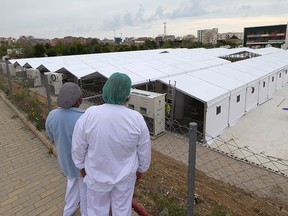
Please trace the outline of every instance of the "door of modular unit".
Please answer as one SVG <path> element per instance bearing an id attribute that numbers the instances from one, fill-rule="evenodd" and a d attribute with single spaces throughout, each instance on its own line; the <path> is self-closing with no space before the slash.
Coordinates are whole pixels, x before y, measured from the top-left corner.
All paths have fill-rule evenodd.
<path id="1" fill-rule="evenodd" d="M 276 75 L 276 90 L 280 90 L 278 89 L 282 88 L 283 84 L 283 71 L 281 70 L 277 72 Z"/>
<path id="2" fill-rule="evenodd" d="M 268 89 L 269 77 L 267 77 L 265 78 L 260 80 L 259 85 L 259 91 L 258 104 L 262 104 L 263 103 L 269 99 L 268 96 Z"/>
<path id="3" fill-rule="evenodd" d="M 286 68 L 284 69 L 283 70 L 283 87 L 288 81 L 288 69 Z"/>
<path id="4" fill-rule="evenodd" d="M 231 126 L 235 124 L 245 113 L 246 92 L 246 88 L 244 88 L 240 90 L 232 94 L 231 93 L 229 104 L 229 126 Z"/>
<path id="5" fill-rule="evenodd" d="M 228 127 L 229 104 L 229 98 L 227 95 L 227 98 L 222 99 L 222 100 L 211 105 L 208 105 L 206 115 L 206 135 L 205 133 L 206 141 L 209 143 L 222 132 Z"/>
<path id="6" fill-rule="evenodd" d="M 276 90 L 276 73 L 274 73 L 269 76 L 268 89 L 268 97 L 271 98 Z"/>
<path id="7" fill-rule="evenodd" d="M 258 103 L 259 87 L 259 82 L 256 83 L 255 83 L 248 85 L 248 86 L 246 90 L 246 98 L 245 111 L 247 112 L 256 107 Z"/>

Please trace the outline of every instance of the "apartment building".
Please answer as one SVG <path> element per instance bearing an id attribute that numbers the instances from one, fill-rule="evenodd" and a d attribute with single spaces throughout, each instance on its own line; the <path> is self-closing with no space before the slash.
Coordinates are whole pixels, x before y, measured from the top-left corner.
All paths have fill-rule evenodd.
<path id="1" fill-rule="evenodd" d="M 280 47 L 288 41 L 287 36 L 287 24 L 283 24 L 279 25 L 264 26 L 254 27 L 248 27 L 244 28 L 244 32 L 243 45 L 245 47 L 259 48 L 262 47 L 269 45 L 276 47 Z"/>
<path id="2" fill-rule="evenodd" d="M 213 29 L 209 29 L 199 30 L 197 32 L 197 36 L 198 42 L 200 42 L 204 44 L 210 43 L 215 44 L 217 43 L 218 35 L 218 28 L 211 28 Z"/>

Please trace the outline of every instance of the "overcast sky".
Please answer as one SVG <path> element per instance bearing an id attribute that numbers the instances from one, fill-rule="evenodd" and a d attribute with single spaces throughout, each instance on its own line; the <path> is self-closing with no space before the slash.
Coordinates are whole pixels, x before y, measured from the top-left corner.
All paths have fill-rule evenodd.
<path id="1" fill-rule="evenodd" d="M 167 34 L 172 34 L 176 36 L 183 36 L 189 34 L 193 34 L 197 37 L 197 30 L 203 29 L 218 28 L 218 33 L 231 32 L 243 32 L 244 27 L 270 25 L 287 24 L 288 20 L 288 0 L 182 0 L 147 0 L 143 1 L 121 0 L 119 1 L 113 0 L 21 0 L 7 1 L 0 1 L 0 37 L 15 37 L 32 35 L 37 38 L 47 38 L 51 39 L 57 37 L 71 36 L 96 37 L 101 39 L 106 38 L 112 39 L 115 36 L 129 37 L 156 36 L 164 33 L 164 22 L 166 22 L 166 30 Z"/>

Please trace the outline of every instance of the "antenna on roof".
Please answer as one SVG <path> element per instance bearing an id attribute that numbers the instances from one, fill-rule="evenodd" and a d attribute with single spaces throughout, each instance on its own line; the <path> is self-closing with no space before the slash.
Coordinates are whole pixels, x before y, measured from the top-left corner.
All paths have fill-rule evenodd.
<path id="1" fill-rule="evenodd" d="M 166 35 L 166 21 L 162 24 L 164 24 L 164 35 Z"/>

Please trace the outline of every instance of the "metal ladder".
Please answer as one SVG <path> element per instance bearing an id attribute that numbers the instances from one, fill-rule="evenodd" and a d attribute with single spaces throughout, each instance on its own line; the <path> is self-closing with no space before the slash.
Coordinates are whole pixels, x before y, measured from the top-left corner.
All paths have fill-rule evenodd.
<path id="1" fill-rule="evenodd" d="M 167 91 L 166 103 L 170 106 L 170 115 L 167 117 L 169 117 L 172 122 L 174 118 L 175 101 L 176 81 L 174 81 L 174 85 L 172 85 L 170 80 L 169 79 L 169 83 Z"/>

